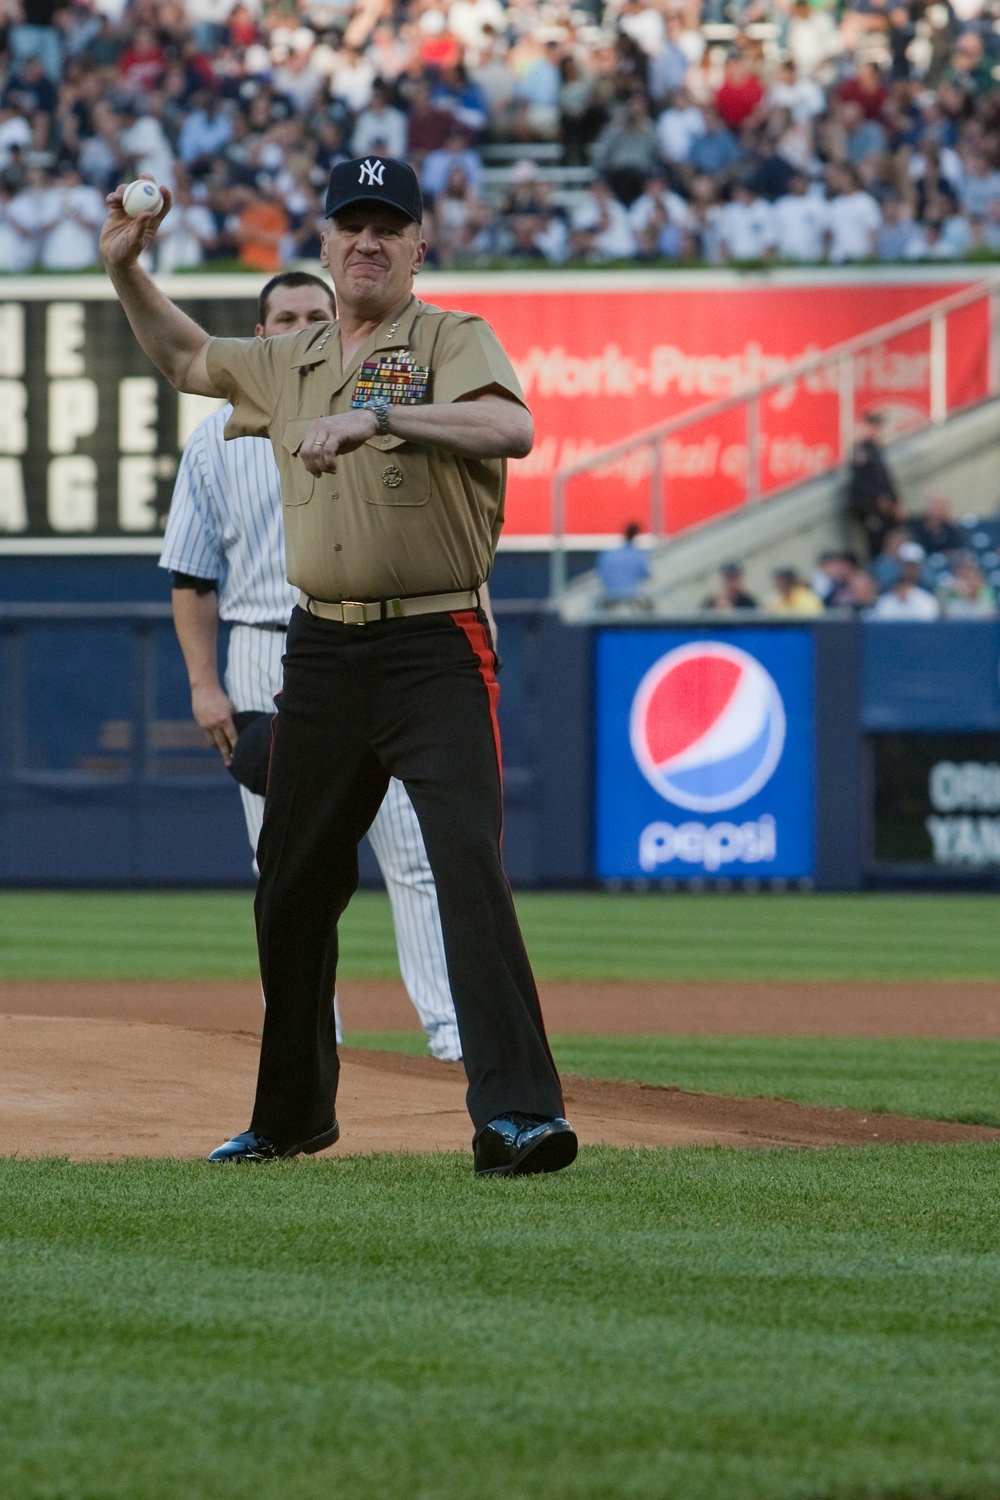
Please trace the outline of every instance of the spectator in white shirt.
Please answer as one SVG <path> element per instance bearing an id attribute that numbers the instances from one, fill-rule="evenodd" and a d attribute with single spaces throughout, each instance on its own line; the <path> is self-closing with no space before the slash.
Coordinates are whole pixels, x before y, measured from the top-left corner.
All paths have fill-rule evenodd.
<path id="1" fill-rule="evenodd" d="M 354 47 L 344 45 L 338 55 L 330 80 L 330 98 L 342 101 L 355 115 L 367 107 L 371 99 L 375 78 L 374 64 Z"/>
<path id="2" fill-rule="evenodd" d="M 187 173 L 178 172 L 171 211 L 157 233 L 155 244 L 157 257 L 156 266 L 158 274 L 168 274 L 179 270 L 192 268 L 202 264 L 208 252 L 215 247 L 218 236 L 216 221 L 209 208 L 203 203 L 195 201 Z"/>
<path id="3" fill-rule="evenodd" d="M 35 263 L 36 257 L 35 236 L 21 224 L 16 213 L 12 212 L 14 195 L 9 185 L 0 178 L 0 274 L 20 274 L 29 271 Z"/>
<path id="4" fill-rule="evenodd" d="M 768 108 L 783 108 L 788 110 L 795 125 L 807 124 L 811 120 L 824 114 L 827 106 L 822 88 L 811 78 L 799 76 L 794 61 L 788 60 L 780 65 L 777 80 L 772 84 L 768 94 Z"/>
<path id="5" fill-rule="evenodd" d="M 719 212 L 717 226 L 721 250 L 725 258 L 732 261 L 756 261 L 764 259 L 774 244 L 775 230 L 773 208 L 766 200 L 758 196 L 746 185 L 738 183 L 733 187 L 730 200 Z"/>
<path id="6" fill-rule="evenodd" d="M 586 197 L 574 210 L 572 215 L 570 248 L 572 257 L 584 257 L 602 261 L 631 258 L 636 252 L 636 242 L 626 209 L 615 197 L 607 183 L 598 177 L 591 185 Z"/>
<path id="7" fill-rule="evenodd" d="M 454 0 L 447 10 L 448 32 L 463 43 L 467 53 L 470 49 L 483 57 L 490 52 L 494 36 L 502 33 L 506 26 L 506 10 L 499 0 Z"/>
<path id="8" fill-rule="evenodd" d="M 30 148 L 32 141 L 31 125 L 25 115 L 12 104 L 0 105 L 0 169 L 8 165 L 11 147 L 16 146 L 23 150 Z"/>
<path id="9" fill-rule="evenodd" d="M 882 214 L 876 199 L 861 188 L 859 176 L 854 168 L 844 165 L 831 170 L 829 177 L 831 196 L 828 206 L 829 260 L 835 264 L 872 258 L 875 254 L 877 234 L 882 225 Z"/>
<path id="10" fill-rule="evenodd" d="M 940 606 L 935 596 L 919 585 L 925 560 L 925 551 L 918 543 L 910 541 L 900 545 L 897 555 L 901 573 L 894 585 L 878 599 L 869 614 L 869 619 L 881 621 L 935 621 L 941 616 Z"/>
<path id="11" fill-rule="evenodd" d="M 129 164 L 135 176 L 149 175 L 160 185 L 173 186 L 175 159 L 170 143 L 158 119 L 150 114 L 140 114 L 135 103 L 126 103 L 121 110 L 122 127 L 118 137 L 118 148 Z"/>
<path id="12" fill-rule="evenodd" d="M 788 193 L 777 200 L 773 207 L 774 245 L 779 259 L 796 262 L 820 262 L 823 258 L 824 240 L 828 219 L 828 204 L 820 191 L 811 191 L 808 177 L 798 172 L 791 180 Z"/>
<path id="13" fill-rule="evenodd" d="M 808 0 L 795 0 L 787 28 L 786 45 L 800 77 L 826 76 L 826 64 L 843 48 L 834 11 L 811 6 Z"/>
<path id="14" fill-rule="evenodd" d="M 639 0 L 626 0 L 618 15 L 618 28 L 632 39 L 648 58 L 656 58 L 664 47 L 666 39 L 664 20 L 660 10 Z"/>
<path id="15" fill-rule="evenodd" d="M 30 245 L 30 265 L 38 260 L 44 240 L 57 223 L 59 217 L 60 193 L 45 170 L 39 167 L 31 167 L 28 172 L 28 183 L 15 197 L 10 205 L 9 216 L 14 225 L 25 235 Z"/>
<path id="16" fill-rule="evenodd" d="M 372 86 L 371 103 L 357 117 L 351 141 L 351 150 L 355 157 L 365 157 L 377 152 L 395 159 L 403 159 L 406 155 L 406 117 L 401 111 L 391 106 L 391 92 L 383 80 L 377 79 Z"/>
<path id="17" fill-rule="evenodd" d="M 90 268 L 98 263 L 98 236 L 107 212 L 103 196 L 93 187 L 83 183 L 79 170 L 71 163 L 63 163 L 53 197 L 58 220 L 42 242 L 40 256 L 41 266 L 50 271 L 73 272 Z"/>
<path id="18" fill-rule="evenodd" d="M 706 133 L 707 127 L 703 111 L 693 103 L 686 89 L 682 88 L 675 92 L 669 106 L 661 113 L 656 122 L 656 131 L 661 153 L 666 161 L 677 163 L 687 163 L 695 141 Z"/>
<path id="19" fill-rule="evenodd" d="M 326 82 L 324 74 L 316 64 L 315 58 L 322 55 L 315 46 L 317 36 L 307 25 L 293 31 L 286 53 L 274 69 L 272 84 L 275 92 L 291 99 L 299 113 L 306 113 L 317 102 Z M 275 49 L 275 62 L 279 55 Z"/>

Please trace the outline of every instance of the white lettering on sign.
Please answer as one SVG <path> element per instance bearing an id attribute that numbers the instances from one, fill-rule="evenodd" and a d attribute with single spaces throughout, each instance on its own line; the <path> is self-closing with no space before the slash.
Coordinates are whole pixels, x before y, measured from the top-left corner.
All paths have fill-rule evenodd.
<path id="1" fill-rule="evenodd" d="M 7 533 L 23 532 L 27 529 L 28 519 L 24 487 L 23 471 L 21 461 L 14 457 L 0 457 L 0 531 Z"/>
<path id="2" fill-rule="evenodd" d="M 944 761 L 934 765 L 930 773 L 929 790 L 931 805 L 938 812 L 952 812 L 958 809 L 981 811 L 1000 811 L 1000 764 L 969 762 L 960 764 Z"/>
<path id="3" fill-rule="evenodd" d="M 820 351 L 814 343 L 789 355 L 766 353 L 757 341 L 749 341 L 738 354 L 690 354 L 675 345 L 652 345 L 645 361 L 624 353 L 617 344 L 607 344 L 599 355 L 575 356 L 560 345 L 547 349 L 534 346 L 514 364 L 526 396 L 574 398 L 583 397 L 634 397 L 645 390 L 658 397 L 669 393 L 706 399 L 732 396 L 769 379 L 781 377 L 793 364 Z M 928 383 L 929 355 L 883 351 L 858 357 L 855 367 L 856 390 L 925 391 Z M 813 394 L 836 390 L 837 372 L 832 368 L 806 376 L 802 384 Z M 776 410 L 787 408 L 798 393 L 799 382 L 791 379 L 769 395 L 768 404 Z"/>
<path id="4" fill-rule="evenodd" d="M 932 815 L 924 821 L 932 842 L 935 862 L 942 865 L 980 867 L 1000 864 L 1000 818 L 963 816 L 942 817 Z"/>
<path id="5" fill-rule="evenodd" d="M 15 303 L 1 303 L 0 308 L 0 377 L 22 377 L 25 372 L 25 319 L 23 305 Z"/>
<path id="6" fill-rule="evenodd" d="M 639 864 L 648 873 L 675 860 L 703 867 L 712 873 L 726 865 L 737 863 L 755 864 L 773 861 L 777 856 L 775 819 L 768 814 L 759 819 L 738 825 L 730 822 L 721 822 L 709 825 L 699 822 L 687 822 L 676 826 L 666 822 L 654 822 L 642 830 L 639 842 Z"/>
<path id="7" fill-rule="evenodd" d="M 85 308 L 83 303 L 77 302 L 51 303 L 46 310 L 46 373 L 51 377 L 67 377 L 82 376 L 85 372 L 84 352 L 85 338 Z"/>
<path id="8" fill-rule="evenodd" d="M 130 532 L 146 532 L 155 530 L 157 525 L 156 500 L 157 491 L 156 460 L 150 456 L 128 456 L 120 459 L 118 469 L 118 522 L 122 530 Z"/>
<path id="9" fill-rule="evenodd" d="M 158 396 L 158 383 L 154 377 L 130 377 L 119 381 L 119 449 L 125 453 L 155 453 L 157 446 Z"/>
<path id="10" fill-rule="evenodd" d="M 91 532 L 96 530 L 98 517 L 97 492 L 97 465 L 94 459 L 86 455 L 74 454 L 52 459 L 48 465 L 47 510 L 49 523 L 56 532 Z"/>
<path id="11" fill-rule="evenodd" d="M 178 420 L 177 445 L 179 449 L 183 449 L 197 425 L 204 419 L 225 404 L 223 398 L 214 397 L 184 392 L 179 392 L 178 397 Z"/>
<path id="12" fill-rule="evenodd" d="M 27 447 L 27 389 L 21 381 L 3 378 L 0 382 L 0 453 L 16 455 L 23 454 Z"/>
<path id="13" fill-rule="evenodd" d="M 85 378 L 53 379 L 49 384 L 48 399 L 49 452 L 56 454 L 73 453 L 80 438 L 92 435 L 97 430 L 99 410 L 98 387 L 94 381 Z"/>

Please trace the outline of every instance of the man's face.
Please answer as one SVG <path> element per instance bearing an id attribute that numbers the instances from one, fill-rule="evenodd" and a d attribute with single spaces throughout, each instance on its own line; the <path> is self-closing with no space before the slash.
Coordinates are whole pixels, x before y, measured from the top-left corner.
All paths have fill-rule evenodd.
<path id="1" fill-rule="evenodd" d="M 380 317 L 403 303 L 410 292 L 413 278 L 423 265 L 427 247 L 421 236 L 419 227 L 398 210 L 378 203 L 363 202 L 346 208 L 334 216 L 322 238 L 321 263 L 330 270 L 339 301 L 351 311 L 363 316 Z"/>
<path id="2" fill-rule="evenodd" d="M 265 322 L 256 326 L 255 332 L 257 337 L 266 338 L 287 333 L 298 332 L 316 323 L 332 321 L 336 314 L 331 298 L 321 287 L 309 285 L 297 287 L 278 285 L 268 298 Z"/>

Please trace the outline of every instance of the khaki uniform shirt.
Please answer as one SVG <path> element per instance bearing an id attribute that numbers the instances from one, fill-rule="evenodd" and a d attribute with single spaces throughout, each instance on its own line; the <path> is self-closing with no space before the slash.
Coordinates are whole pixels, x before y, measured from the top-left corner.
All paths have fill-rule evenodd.
<path id="1" fill-rule="evenodd" d="M 493 330 L 479 317 L 440 309 L 411 298 L 401 313 L 383 322 L 344 372 L 338 323 L 317 324 L 301 332 L 264 339 L 214 339 L 206 356 L 211 381 L 234 405 L 224 436 L 270 436 L 280 472 L 289 582 L 322 601 L 386 599 L 474 588 L 486 581 L 503 521 L 506 460 L 466 458 L 391 435 L 374 436 L 353 452 L 338 457 L 336 473 L 313 477 L 296 455 L 312 420 L 348 411 L 374 385 L 381 392 L 394 380 L 401 401 L 446 404 L 494 385 L 525 402 L 517 377 Z"/>

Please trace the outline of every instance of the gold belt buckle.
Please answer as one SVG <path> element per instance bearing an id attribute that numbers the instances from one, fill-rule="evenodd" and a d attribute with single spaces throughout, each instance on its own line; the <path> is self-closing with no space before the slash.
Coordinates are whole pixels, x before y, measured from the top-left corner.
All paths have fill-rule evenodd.
<path id="1" fill-rule="evenodd" d="M 350 601 L 346 600 L 341 602 L 342 623 L 349 625 L 366 625 L 367 621 L 365 605 L 362 601 Z"/>

